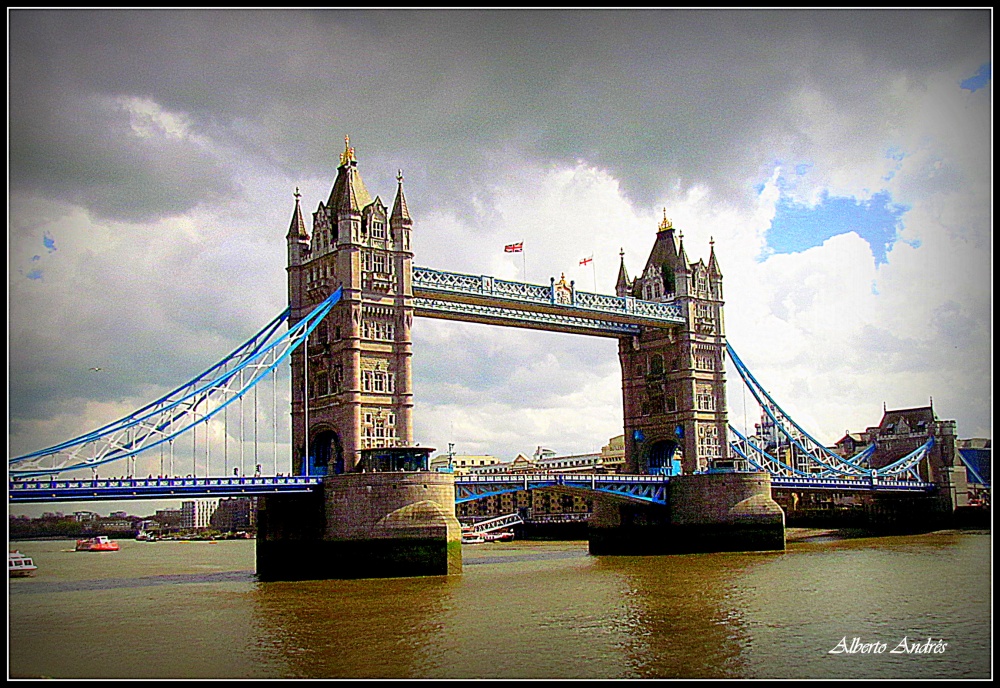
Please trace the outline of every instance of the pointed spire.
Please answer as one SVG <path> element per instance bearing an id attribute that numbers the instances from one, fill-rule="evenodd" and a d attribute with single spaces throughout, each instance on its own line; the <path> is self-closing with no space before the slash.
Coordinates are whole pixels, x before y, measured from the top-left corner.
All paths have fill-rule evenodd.
<path id="1" fill-rule="evenodd" d="M 327 204 L 335 220 L 338 213 L 345 212 L 357 214 L 372 202 L 371 197 L 364 184 L 357 168 L 357 161 L 354 148 L 350 146 L 349 136 L 345 136 L 345 149 L 340 158 L 340 165 L 336 179 Z"/>
<path id="2" fill-rule="evenodd" d="M 402 181 L 404 180 L 401 168 L 397 175 L 398 188 L 397 193 L 390 216 L 390 221 L 393 225 L 397 222 L 410 223 L 412 220 L 409 214 L 407 205 L 403 191 Z"/>
<path id="3" fill-rule="evenodd" d="M 350 163 L 357 163 L 354 150 L 350 145 L 349 135 L 345 135 L 345 149 L 340 158 L 340 166 L 342 167 Z"/>
<path id="4" fill-rule="evenodd" d="M 621 261 L 615 289 L 617 295 L 621 297 L 628 295 L 630 285 L 628 276 L 624 261 L 624 251 L 622 247 L 620 251 L 620 257 Z"/>
<path id="5" fill-rule="evenodd" d="M 710 237 L 710 254 L 708 268 L 710 277 L 722 277 L 721 268 L 720 270 L 714 249 L 714 237 Z"/>
<path id="6" fill-rule="evenodd" d="M 671 230 L 673 227 L 672 222 L 667 216 L 666 212 L 666 208 L 664 206 L 663 211 L 663 219 L 660 223 L 658 228 L 658 232 L 661 232 Z"/>
<path id="7" fill-rule="evenodd" d="M 683 232 L 679 232 L 679 242 L 678 257 L 679 267 L 684 270 L 689 270 L 690 266 L 683 243 Z"/>
<path id="8" fill-rule="evenodd" d="M 289 230 L 286 239 L 308 239 L 306 228 L 302 213 L 300 202 L 301 195 L 297 186 L 294 193 L 295 201 L 295 206 L 291 220 Z"/>

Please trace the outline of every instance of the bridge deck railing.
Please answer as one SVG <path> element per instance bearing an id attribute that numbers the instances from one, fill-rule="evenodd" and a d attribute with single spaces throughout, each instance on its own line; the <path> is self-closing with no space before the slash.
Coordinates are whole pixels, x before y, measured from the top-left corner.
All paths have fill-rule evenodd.
<path id="1" fill-rule="evenodd" d="M 664 324 L 678 324 L 684 322 L 683 310 L 680 304 L 673 302 L 654 302 L 633 298 L 571 290 L 566 301 L 560 300 L 554 281 L 548 286 L 509 281 L 483 275 L 479 276 L 435 270 L 421 267 L 413 267 L 413 286 L 415 293 L 428 292 L 441 296 L 448 295 L 468 296 L 489 302 L 501 303 L 509 305 L 520 304 L 589 312 L 602 318 L 642 320 Z"/>

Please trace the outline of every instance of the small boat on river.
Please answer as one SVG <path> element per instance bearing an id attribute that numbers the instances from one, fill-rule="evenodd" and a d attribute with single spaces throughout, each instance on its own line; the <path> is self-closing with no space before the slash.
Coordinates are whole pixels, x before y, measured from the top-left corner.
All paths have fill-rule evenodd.
<path id="1" fill-rule="evenodd" d="M 514 533 L 511 531 L 491 531 L 493 532 L 484 533 L 483 537 L 486 542 L 503 542 L 512 541 L 514 538 Z"/>
<path id="2" fill-rule="evenodd" d="M 77 540 L 75 549 L 78 551 L 102 552 L 111 551 L 118 551 L 120 548 L 118 543 L 109 539 L 105 536 L 99 536 L 93 538 Z"/>
<path id="3" fill-rule="evenodd" d="M 473 532 L 471 526 L 463 526 L 461 536 L 461 540 L 462 544 L 478 544 L 483 543 L 486 541 L 482 534 Z"/>
<path id="4" fill-rule="evenodd" d="M 9 577 L 27 577 L 34 576 L 38 567 L 33 564 L 33 560 L 29 557 L 17 551 L 9 551 L 9 562 L 8 567 Z"/>

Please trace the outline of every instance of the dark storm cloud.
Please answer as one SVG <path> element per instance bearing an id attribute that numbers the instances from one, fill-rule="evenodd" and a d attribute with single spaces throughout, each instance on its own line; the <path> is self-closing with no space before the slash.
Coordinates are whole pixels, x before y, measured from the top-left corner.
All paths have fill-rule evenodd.
<path id="1" fill-rule="evenodd" d="M 738 12 L 734 11 L 417 11 L 348 12 L 330 11 L 11 11 L 11 177 L 17 189 L 28 186 L 86 202 L 105 213 L 171 214 L 233 188 L 233 174 L 196 146 L 179 142 L 158 148 L 128 135 L 123 113 L 100 112 L 94 98 L 147 97 L 166 110 L 189 116 L 192 131 L 238 152 L 240 160 L 277 167 L 291 177 L 330 176 L 345 133 L 350 133 L 363 158 L 385 160 L 407 169 L 426 201 L 435 207 L 466 204 L 470 186 L 481 189 L 514 158 L 565 163 L 582 159 L 615 173 L 632 199 L 648 205 L 675 181 L 706 184 L 734 198 L 747 190 L 748 171 L 768 162 L 779 145 L 793 152 L 807 145 L 787 111 L 790 97 L 808 87 L 849 108 L 878 95 L 891 75 L 920 72 L 931 65 L 968 64 L 970 73 L 986 58 L 977 46 L 989 44 L 989 12 L 861 11 Z M 130 180 L 131 204 L 119 204 L 115 183 Z M 392 170 L 374 172 L 378 189 L 391 182 Z"/>
<path id="2" fill-rule="evenodd" d="M 230 179 L 230 172 L 196 144 L 177 138 L 140 138 L 131 129 L 128 113 L 124 107 L 90 97 L 53 100 L 43 113 L 25 116 L 13 123 L 9 154 L 12 192 L 40 190 L 49 197 L 76 203 L 87 208 L 97 216 L 134 221 L 145 221 L 184 213 L 203 201 L 232 198 L 238 193 Z"/>

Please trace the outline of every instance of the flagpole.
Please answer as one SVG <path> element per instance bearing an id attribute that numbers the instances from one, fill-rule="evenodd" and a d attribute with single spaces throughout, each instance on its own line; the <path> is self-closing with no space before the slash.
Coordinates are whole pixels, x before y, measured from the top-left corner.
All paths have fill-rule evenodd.
<path id="1" fill-rule="evenodd" d="M 597 293 L 596 284 L 596 263 L 593 259 L 593 253 L 591 262 L 593 271 L 594 287 L 594 293 Z"/>
<path id="2" fill-rule="evenodd" d="M 522 251 L 521 249 L 522 257 L 522 269 L 525 283 L 529 282 L 526 271 L 526 259 L 525 252 L 522 244 Z"/>

